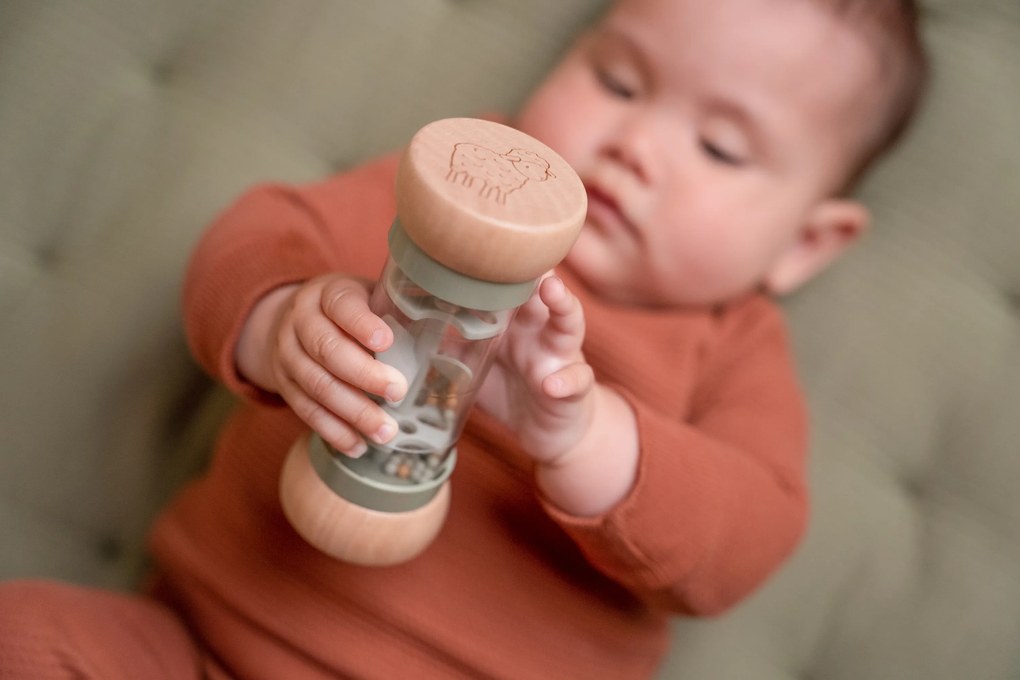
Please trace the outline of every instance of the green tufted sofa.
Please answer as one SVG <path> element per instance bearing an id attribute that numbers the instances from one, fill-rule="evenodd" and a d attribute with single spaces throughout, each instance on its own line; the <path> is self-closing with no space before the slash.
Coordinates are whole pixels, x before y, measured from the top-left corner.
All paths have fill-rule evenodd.
<path id="1" fill-rule="evenodd" d="M 601 2 L 585 0 L 386 0 L 4 0 L 0 13 L 0 578 L 47 577 L 128 589 L 144 568 L 143 535 L 155 510 L 180 483 L 201 468 L 230 398 L 199 374 L 184 347 L 178 315 L 179 284 L 189 248 L 210 217 L 246 186 L 265 179 L 311 180 L 403 143 L 417 127 L 437 117 L 511 111 L 580 25 L 596 14 Z M 915 133 L 860 191 L 877 213 L 877 228 L 854 256 L 787 304 L 814 419 L 812 473 L 815 507 L 808 538 L 791 563 L 760 592 L 724 618 L 676 622 L 674 651 L 661 677 L 709 679 L 991 679 L 1020 677 L 1020 301 L 1020 4 L 1015 0 L 927 0 L 927 35 L 936 68 L 930 99 Z"/>

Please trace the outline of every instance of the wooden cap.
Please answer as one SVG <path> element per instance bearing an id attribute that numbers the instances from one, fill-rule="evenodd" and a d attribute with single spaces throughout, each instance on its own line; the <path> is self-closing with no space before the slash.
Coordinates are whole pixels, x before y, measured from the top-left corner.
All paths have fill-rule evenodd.
<path id="1" fill-rule="evenodd" d="M 397 178 L 398 217 L 405 232 L 422 251 L 448 268 L 473 278 L 502 283 L 518 283 L 538 278 L 565 257 L 583 225 L 587 207 L 586 190 L 575 172 L 560 156 L 538 140 L 500 123 L 468 118 L 454 118 L 431 122 L 414 135 L 400 165 Z"/>

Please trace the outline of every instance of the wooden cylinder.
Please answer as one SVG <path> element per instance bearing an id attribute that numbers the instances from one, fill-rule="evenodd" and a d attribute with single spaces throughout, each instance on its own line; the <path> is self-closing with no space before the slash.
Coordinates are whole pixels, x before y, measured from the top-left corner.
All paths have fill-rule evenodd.
<path id="1" fill-rule="evenodd" d="M 425 126 L 413 137 L 399 168 L 396 187 L 398 216 L 408 236 L 428 255 L 454 271 L 485 281 L 513 283 L 536 279 L 564 259 L 584 223 L 587 206 L 586 192 L 578 176 L 561 157 L 541 142 L 508 126 L 482 120 L 459 118 L 440 120 Z"/>
<path id="2" fill-rule="evenodd" d="M 565 257 L 584 223 L 588 200 L 582 183 L 567 163 L 544 144 L 507 126 L 487 121 L 461 118 L 436 121 L 422 128 L 412 139 L 400 165 L 396 185 L 399 228 L 391 232 L 391 249 L 394 234 L 409 239 L 400 246 L 400 266 L 418 265 L 417 275 L 428 278 L 441 289 L 465 295 L 481 309 L 511 308 L 524 302 L 536 281 Z M 392 489 L 365 476 L 352 471 L 360 465 L 335 457 L 323 464 L 321 441 L 313 434 L 296 441 L 286 460 L 280 482 L 281 503 L 290 522 L 307 541 L 333 557 L 363 565 L 390 565 L 410 559 L 426 548 L 440 530 L 449 505 L 450 489 L 445 477 L 436 477 L 416 500 L 391 513 Z M 514 301 L 506 305 L 484 306 L 495 298 Z M 444 475 L 451 473 L 454 459 L 449 458 Z M 421 279 L 417 283 L 442 298 Z"/>
<path id="3" fill-rule="evenodd" d="M 306 541 L 328 555 L 350 563 L 368 566 L 388 566 L 409 560 L 421 553 L 432 541 L 441 529 L 447 513 L 450 498 L 449 483 L 444 483 L 434 497 L 421 507 L 406 512 L 384 512 L 363 507 L 338 495 L 319 476 L 311 464 L 308 453 L 309 435 L 304 435 L 292 447 L 285 461 L 280 482 L 280 497 L 284 512 L 291 524 Z"/>

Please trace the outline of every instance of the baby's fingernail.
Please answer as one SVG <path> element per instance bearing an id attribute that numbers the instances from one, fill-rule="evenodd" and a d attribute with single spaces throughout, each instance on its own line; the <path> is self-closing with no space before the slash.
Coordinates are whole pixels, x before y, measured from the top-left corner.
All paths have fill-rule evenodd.
<path id="1" fill-rule="evenodd" d="M 383 342 L 384 332 L 380 329 L 376 329 L 371 335 L 369 339 L 369 346 L 373 349 L 380 349 Z"/>
<path id="2" fill-rule="evenodd" d="M 384 396 L 387 401 L 392 403 L 398 401 L 403 398 L 405 390 L 400 384 L 394 382 L 387 385 L 384 392 Z"/>
<path id="3" fill-rule="evenodd" d="M 366 453 L 368 448 L 366 443 L 360 439 L 357 443 L 345 452 L 347 455 L 353 458 L 359 458 Z"/>
<path id="4" fill-rule="evenodd" d="M 378 443 L 383 444 L 391 440 L 396 433 L 397 428 L 395 423 L 390 422 L 386 422 L 381 426 L 380 426 L 373 436 L 373 439 Z"/>

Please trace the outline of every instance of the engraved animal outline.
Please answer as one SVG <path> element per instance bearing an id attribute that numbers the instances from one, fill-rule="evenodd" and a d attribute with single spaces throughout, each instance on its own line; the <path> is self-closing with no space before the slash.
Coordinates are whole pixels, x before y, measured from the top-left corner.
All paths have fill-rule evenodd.
<path id="1" fill-rule="evenodd" d="M 472 189 L 478 183 L 478 194 L 483 198 L 491 198 L 501 205 L 505 205 L 507 196 L 522 187 L 530 180 L 539 182 L 557 178 L 551 170 L 549 162 L 537 153 L 525 149 L 515 148 L 503 154 L 498 153 L 492 149 L 468 142 L 454 144 L 446 179 Z"/>

